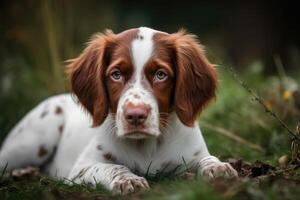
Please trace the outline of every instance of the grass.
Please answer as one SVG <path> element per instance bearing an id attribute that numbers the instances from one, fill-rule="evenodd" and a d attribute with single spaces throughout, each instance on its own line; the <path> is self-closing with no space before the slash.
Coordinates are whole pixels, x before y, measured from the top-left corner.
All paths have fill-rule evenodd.
<path id="1" fill-rule="evenodd" d="M 257 144 L 263 147 L 263 151 L 254 150 L 246 145 L 238 143 L 223 136 L 218 134 L 214 131 L 203 128 L 203 132 L 208 144 L 216 155 L 226 158 L 226 157 L 243 158 L 249 161 L 254 161 L 260 159 L 269 159 L 273 160 L 277 158 L 281 155 L 290 153 L 290 144 L 289 135 L 286 130 L 281 127 L 278 122 L 269 115 L 258 102 L 254 101 L 252 96 L 223 69 L 218 71 L 222 73 L 221 79 L 219 93 L 217 102 L 209 108 L 200 121 L 200 126 L 202 121 L 207 122 L 216 126 L 224 127 L 231 132 L 236 134 L 255 144 Z M 264 97 L 265 92 L 261 90 L 268 85 L 274 92 L 280 93 L 278 85 L 274 84 L 273 85 L 269 84 L 268 80 L 274 77 L 264 77 L 260 71 L 251 72 L 249 69 L 250 72 L 246 72 L 247 76 L 245 79 Z M 283 119 L 293 131 L 296 128 L 298 116 L 291 116 L 291 117 Z M 272 99 L 272 101 L 279 101 L 281 106 L 286 106 L 288 109 L 288 102 L 280 99 Z M 271 109 L 282 117 L 280 113 L 277 112 L 277 105 L 274 105 Z M 271 100 L 266 94 L 265 101 Z M 293 107 L 292 109 L 297 109 Z"/>
<path id="2" fill-rule="evenodd" d="M 288 179 L 285 177 L 278 177 L 265 181 L 255 179 L 249 180 L 245 178 L 238 180 L 229 180 L 219 179 L 210 184 L 200 179 L 187 180 L 178 178 L 164 179 L 158 182 L 150 182 L 151 187 L 152 189 L 148 191 L 141 191 L 125 196 L 114 196 L 99 185 L 95 188 L 84 184 L 70 186 L 61 181 L 45 177 L 32 177 L 29 179 L 15 180 L 12 178 L 0 178 L 0 199 L 70 199 L 191 199 L 189 200 L 198 199 L 210 200 L 219 199 L 276 199 L 296 199 L 300 196 L 299 185 L 299 171 L 298 173 L 298 179 Z"/>
<path id="3" fill-rule="evenodd" d="M 200 124 L 211 124 L 215 127 L 220 127 L 233 134 L 237 135 L 247 141 L 261 146 L 262 150 L 258 150 L 220 134 L 217 129 L 213 129 L 203 126 L 202 131 L 211 153 L 225 160 L 230 158 L 237 159 L 241 159 L 246 163 L 254 163 L 257 159 L 270 164 L 277 168 L 259 176 L 245 175 L 238 180 L 226 180 L 220 179 L 212 183 L 208 183 L 200 178 L 175 177 L 171 176 L 166 177 L 162 176 L 153 180 L 150 179 L 151 191 L 141 191 L 124 197 L 114 196 L 99 185 L 95 188 L 88 185 L 67 185 L 61 181 L 52 178 L 41 176 L 35 176 L 18 180 L 12 177 L 0 177 L 0 199 L 112 199 L 220 199 L 297 199 L 300 194 L 299 186 L 300 184 L 300 168 L 293 170 L 278 174 L 278 170 L 286 169 L 278 166 L 278 158 L 284 155 L 291 157 L 291 141 L 287 132 L 273 119 L 265 112 L 259 104 L 251 99 L 252 98 L 230 75 L 227 71 L 220 67 L 219 69 L 220 77 L 220 86 L 217 101 L 204 113 L 199 122 Z M 263 96 L 272 90 L 278 90 L 276 84 L 270 85 L 269 77 L 264 77 L 262 72 L 258 70 L 249 69 L 243 78 L 257 91 Z M 296 126 L 296 116 L 288 116 L 283 118 L 292 129 Z M 35 101 L 30 101 L 25 107 L 29 111 L 29 105 L 35 104 Z M 278 105 L 272 104 L 271 109 L 277 112 Z M 287 99 L 277 101 L 288 106 Z M 295 166 L 295 163 L 288 163 L 287 166 Z M 245 169 L 240 169 L 240 174 L 244 173 Z M 271 88 L 265 92 L 264 88 Z M 269 96 L 265 96 L 267 102 Z M 284 116 L 279 112 L 279 116 Z M 18 102 L 16 98 L 14 101 Z"/>

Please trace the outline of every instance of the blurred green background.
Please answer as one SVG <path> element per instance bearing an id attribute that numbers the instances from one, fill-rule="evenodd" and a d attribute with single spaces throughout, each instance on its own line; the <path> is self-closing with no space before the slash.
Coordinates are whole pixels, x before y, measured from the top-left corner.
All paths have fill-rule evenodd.
<path id="1" fill-rule="evenodd" d="M 49 96 L 68 91 L 68 82 L 65 78 L 65 60 L 76 57 L 83 49 L 90 36 L 108 28 L 117 33 L 130 28 L 145 26 L 168 32 L 175 32 L 182 27 L 199 36 L 200 40 L 206 47 L 206 54 L 211 62 L 217 64 L 220 82 L 217 100 L 207 109 L 199 121 L 210 152 L 224 160 L 231 158 L 252 162 L 260 160 L 285 169 L 293 165 L 292 155 L 300 155 L 299 146 L 297 151 L 291 147 L 292 143 L 286 129 L 282 128 L 233 77 L 227 67 L 233 67 L 240 78 L 244 80 L 263 99 L 263 103 L 280 117 L 294 132 L 300 120 L 300 53 L 299 8 L 294 1 L 229 1 L 178 1 L 112 0 L 108 1 L 94 0 L 83 1 L 75 0 L 2 0 L 0 6 L 0 144 L 12 127 L 29 111 L 42 100 Z M 159 176 L 157 181 L 150 181 L 152 190 L 147 193 L 136 193 L 126 198 L 143 199 L 289 199 L 299 198 L 299 182 L 300 172 L 299 168 L 282 179 L 278 176 L 259 185 L 256 178 L 230 182 L 219 182 L 213 189 L 202 181 L 182 181 L 173 176 L 171 180 Z M 108 199 L 112 197 L 99 185 L 95 190 L 85 185 L 68 186 L 62 182 L 43 177 L 37 179 L 18 181 L 0 176 L 0 199 L 95 199 Z M 278 162 L 278 158 L 288 158 L 283 165 Z"/>
<path id="2" fill-rule="evenodd" d="M 72 0 L 54 0 L 50 1 L 19 0 L 11 1 L 5 0 L 0 3 L 0 131 L 0 142 L 18 120 L 41 100 L 49 96 L 68 91 L 68 83 L 64 76 L 65 60 L 76 57 L 83 49 L 90 36 L 107 28 L 111 29 L 116 33 L 133 27 L 146 26 L 168 32 L 175 32 L 182 27 L 199 36 L 200 40 L 206 47 L 206 52 L 211 62 L 217 64 L 220 77 L 220 87 L 217 101 L 206 112 L 202 118 L 204 135 L 212 152 L 223 158 L 235 157 L 255 160 L 263 157 L 273 159 L 289 151 L 290 140 L 286 131 L 280 127 L 276 121 L 272 119 L 232 77 L 224 67 L 229 66 L 235 68 L 240 76 L 256 91 L 265 98 L 266 103 L 294 130 L 299 119 L 299 103 L 296 98 L 299 83 L 300 49 L 300 40 L 298 28 L 299 13 L 296 4 L 286 1 L 174 1 L 115 0 L 105 1 L 92 0 L 86 1 Z M 224 130 L 232 134 L 237 135 L 249 142 L 260 146 L 254 147 L 224 135 Z"/>

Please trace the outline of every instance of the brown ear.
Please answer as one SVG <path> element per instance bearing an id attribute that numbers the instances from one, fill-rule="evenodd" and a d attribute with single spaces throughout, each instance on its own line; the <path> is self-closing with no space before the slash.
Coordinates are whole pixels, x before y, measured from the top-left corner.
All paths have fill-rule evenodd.
<path id="1" fill-rule="evenodd" d="M 176 76 L 175 99 L 175 110 L 179 118 L 185 125 L 189 126 L 193 126 L 196 119 L 203 109 L 215 96 L 217 85 L 217 74 L 215 69 L 213 65 L 209 63 L 204 54 L 202 46 L 198 42 L 195 35 L 188 34 L 184 31 L 178 31 L 180 32 L 171 35 L 171 37 L 175 46 L 176 64 Z"/>
<path id="2" fill-rule="evenodd" d="M 80 56 L 74 59 L 70 60 L 70 64 L 68 66 L 67 72 L 71 82 L 71 86 L 72 92 L 76 95 L 78 99 L 81 103 L 93 117 L 93 126 L 97 126 L 102 124 L 108 114 L 109 108 L 106 89 L 105 86 L 105 69 L 108 63 L 109 57 L 109 49 L 113 35 L 112 31 L 106 31 L 105 34 L 98 34 L 93 37 L 88 44 L 86 48 Z"/>

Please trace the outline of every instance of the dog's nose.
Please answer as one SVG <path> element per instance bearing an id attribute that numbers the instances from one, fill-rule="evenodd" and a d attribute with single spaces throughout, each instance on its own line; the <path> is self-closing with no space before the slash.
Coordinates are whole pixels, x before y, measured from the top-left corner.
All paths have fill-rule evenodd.
<path id="1" fill-rule="evenodd" d="M 125 110 L 125 118 L 128 123 L 135 126 L 139 126 L 143 124 L 146 120 L 148 116 L 149 110 L 147 106 L 145 105 L 137 105 L 135 106 L 131 106 L 126 109 Z"/>

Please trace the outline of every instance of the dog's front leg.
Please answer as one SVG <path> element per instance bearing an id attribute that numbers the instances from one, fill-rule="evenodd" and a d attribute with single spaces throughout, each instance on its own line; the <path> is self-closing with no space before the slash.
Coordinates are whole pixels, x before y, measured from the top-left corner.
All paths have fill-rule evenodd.
<path id="1" fill-rule="evenodd" d="M 108 146 L 104 146 L 99 147 L 99 140 L 105 140 L 103 139 L 94 138 L 81 154 L 78 158 L 69 174 L 68 179 L 76 183 L 89 183 L 95 185 L 98 183 L 102 184 L 105 188 L 111 191 L 116 194 L 126 194 L 135 191 L 139 189 L 145 189 L 149 188 L 148 183 L 145 178 L 136 175 L 131 172 L 130 169 L 125 166 L 121 165 L 115 163 L 114 159 L 103 156 L 104 151 L 113 152 Z"/>
<path id="2" fill-rule="evenodd" d="M 131 192 L 135 191 L 139 189 L 148 189 L 149 187 L 148 183 L 145 178 L 137 176 L 130 171 L 127 167 L 120 165 L 104 163 L 95 163 L 97 164 L 85 165 L 75 165 L 69 176 L 69 180 L 71 180 L 77 183 L 90 183 L 94 185 L 98 183 L 102 184 L 106 188 L 116 194 L 127 194 Z"/>

